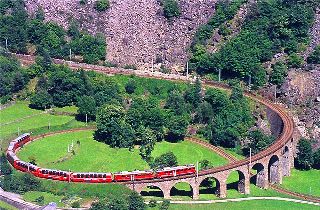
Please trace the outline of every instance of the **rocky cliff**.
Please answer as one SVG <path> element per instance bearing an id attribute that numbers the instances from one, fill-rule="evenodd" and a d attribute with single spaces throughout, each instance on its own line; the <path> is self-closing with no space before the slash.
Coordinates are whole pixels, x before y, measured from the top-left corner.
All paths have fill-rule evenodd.
<path id="1" fill-rule="evenodd" d="M 151 68 L 151 63 L 162 63 L 168 66 L 178 69 L 184 66 L 187 60 L 187 52 L 197 28 L 201 24 L 205 23 L 214 12 L 214 6 L 217 0 L 179 0 L 179 5 L 181 9 L 182 13 L 181 17 L 168 20 L 163 16 L 163 11 L 158 0 L 110 0 L 111 7 L 106 12 L 97 12 L 94 8 L 94 0 L 88 0 L 87 4 L 81 5 L 78 0 L 25 0 L 26 7 L 30 15 L 34 14 L 39 6 L 43 8 L 45 15 L 45 19 L 56 22 L 62 26 L 67 27 L 71 19 L 77 20 L 82 28 L 93 34 L 99 32 L 105 34 L 107 43 L 107 60 L 121 65 L 132 64 L 144 68 Z"/>

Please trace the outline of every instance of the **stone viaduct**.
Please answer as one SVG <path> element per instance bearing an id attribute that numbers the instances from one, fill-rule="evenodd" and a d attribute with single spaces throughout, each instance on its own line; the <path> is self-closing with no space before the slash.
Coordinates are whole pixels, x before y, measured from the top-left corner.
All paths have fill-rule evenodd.
<path id="1" fill-rule="evenodd" d="M 222 198 L 227 197 L 227 179 L 232 172 L 237 172 L 239 176 L 237 183 L 237 190 L 244 194 L 250 194 L 250 182 L 261 188 L 267 189 L 270 184 L 282 184 L 282 176 L 290 176 L 291 169 L 294 165 L 294 156 L 298 139 L 293 137 L 294 131 L 294 124 L 292 119 L 286 112 L 284 108 L 250 92 L 245 92 L 245 95 L 253 100 L 266 106 L 269 120 L 273 134 L 278 137 L 273 144 L 265 150 L 249 158 L 231 163 L 227 165 L 206 170 L 199 171 L 198 175 L 191 175 L 162 179 L 142 181 L 136 181 L 125 183 L 128 187 L 140 193 L 148 187 L 157 187 L 162 191 L 164 198 L 169 199 L 173 188 L 177 183 L 184 182 L 189 184 L 192 189 L 192 193 L 193 199 L 199 199 L 200 186 L 205 180 L 214 179 L 216 184 L 215 190 L 215 194 Z M 186 76 L 169 74 L 165 74 L 158 72 L 143 71 L 114 68 L 71 62 L 67 62 L 62 60 L 54 59 L 54 63 L 67 65 L 73 69 L 78 69 L 91 70 L 107 74 L 124 74 L 145 77 L 159 78 L 168 80 L 185 81 L 192 81 L 194 80 Z M 29 65 L 35 61 L 34 56 L 22 55 L 16 55 L 24 65 Z M 203 81 L 203 85 L 209 87 L 213 87 L 225 89 L 229 89 L 229 87 L 220 83 L 216 83 L 211 81 Z"/>

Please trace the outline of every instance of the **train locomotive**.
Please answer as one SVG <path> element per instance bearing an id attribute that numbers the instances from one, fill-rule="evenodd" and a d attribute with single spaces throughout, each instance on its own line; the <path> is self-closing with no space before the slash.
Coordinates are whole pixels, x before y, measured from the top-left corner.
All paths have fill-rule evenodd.
<path id="1" fill-rule="evenodd" d="M 153 171 L 154 170 L 138 171 L 130 171 L 132 172 L 125 171 L 114 173 L 79 172 L 64 171 L 60 170 L 42 168 L 30 163 L 21 160 L 16 156 L 15 152 L 25 144 L 31 141 L 30 133 L 26 133 L 11 141 L 7 150 L 6 155 L 7 159 L 12 166 L 16 169 L 23 172 L 29 173 L 37 177 L 47 179 L 69 182 L 97 183 L 124 182 L 129 182 L 145 180 L 160 179 L 186 175 L 195 175 L 196 169 L 194 165 L 189 165 L 173 167 L 167 167 Z"/>

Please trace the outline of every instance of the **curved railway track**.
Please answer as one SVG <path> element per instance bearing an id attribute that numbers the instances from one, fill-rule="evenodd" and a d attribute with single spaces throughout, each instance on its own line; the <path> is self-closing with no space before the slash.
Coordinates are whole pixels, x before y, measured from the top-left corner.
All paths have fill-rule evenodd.
<path id="1" fill-rule="evenodd" d="M 264 105 L 274 111 L 281 119 L 283 123 L 283 129 L 280 135 L 272 145 L 265 150 L 251 157 L 252 162 L 259 160 L 280 150 L 292 139 L 294 128 L 294 124 L 292 119 L 283 108 L 262 97 L 251 92 L 245 91 L 244 95 L 249 98 Z M 73 69 L 78 69 L 80 68 L 85 70 L 94 71 L 106 74 L 113 74 L 134 75 L 142 77 L 186 82 L 191 81 L 186 77 L 174 75 L 155 74 L 151 72 L 142 72 L 123 69 L 111 68 L 101 66 L 70 62 L 63 61 L 65 60 L 53 59 L 54 63 L 67 65 Z M 208 148 L 216 152 L 231 162 L 227 165 L 205 170 L 200 171 L 198 175 L 203 175 L 215 173 L 249 164 L 250 160 L 247 158 L 243 160 L 239 160 L 224 151 L 220 147 L 215 147 L 210 144 L 191 137 L 188 140 Z M 270 185 L 272 189 L 285 194 L 313 202 L 320 202 L 320 198 L 289 191 L 278 186 L 274 185 Z M 229 86 L 223 84 L 206 80 L 202 82 L 205 87 L 220 88 L 226 90 L 230 90 Z M 29 65 L 33 63 L 35 59 L 33 56 L 16 55 L 25 65 Z M 158 179 L 142 181 L 136 181 L 136 183 L 143 182 L 160 182 L 162 181 L 193 177 L 193 175 L 184 175 L 186 176 L 175 177 L 158 180 Z"/>

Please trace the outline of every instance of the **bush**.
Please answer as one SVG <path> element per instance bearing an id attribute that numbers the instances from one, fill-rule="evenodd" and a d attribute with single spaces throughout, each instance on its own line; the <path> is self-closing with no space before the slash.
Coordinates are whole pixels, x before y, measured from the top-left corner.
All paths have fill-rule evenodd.
<path id="1" fill-rule="evenodd" d="M 109 0 L 97 0 L 95 4 L 95 9 L 100 12 L 107 10 L 109 7 L 110 9 L 110 4 Z"/>
<path id="2" fill-rule="evenodd" d="M 284 82 L 285 78 L 287 75 L 288 68 L 287 67 L 284 63 L 280 62 L 277 62 L 272 66 L 273 70 L 270 76 L 270 81 L 271 83 L 276 85 L 280 85 Z"/>
<path id="3" fill-rule="evenodd" d="M 125 86 L 125 89 L 128 94 L 131 94 L 135 92 L 136 87 L 136 83 L 134 79 L 130 79 Z"/>
<path id="4" fill-rule="evenodd" d="M 181 11 L 178 4 L 177 0 L 164 0 L 163 3 L 164 16 L 169 19 L 175 17 L 177 17 L 181 15 Z"/>
<path id="5" fill-rule="evenodd" d="M 297 156 L 295 160 L 295 164 L 296 168 L 304 170 L 310 170 L 314 162 L 313 160 L 312 151 L 312 147 L 310 141 L 306 139 L 301 139 L 298 144 L 297 149 L 298 149 Z"/>
<path id="6" fill-rule="evenodd" d="M 303 58 L 295 53 L 292 53 L 289 57 L 287 62 L 289 67 L 296 68 L 300 68 L 302 65 L 304 61 Z"/>
<path id="7" fill-rule="evenodd" d="M 40 196 L 36 198 L 35 201 L 37 203 L 41 205 L 45 204 L 44 203 L 44 196 Z"/>
<path id="8" fill-rule="evenodd" d="M 152 168 L 157 168 L 172 167 L 177 166 L 178 163 L 177 158 L 174 154 L 173 152 L 167 152 L 169 153 L 165 153 L 160 156 L 156 158 L 155 159 L 151 165 Z"/>
<path id="9" fill-rule="evenodd" d="M 80 208 L 80 202 L 78 201 L 76 201 L 72 203 L 71 206 L 73 208 Z"/>
<path id="10" fill-rule="evenodd" d="M 153 208 L 157 206 L 157 201 L 155 200 L 150 200 L 149 203 L 149 207 Z"/>
<path id="11" fill-rule="evenodd" d="M 164 200 L 161 205 L 160 208 L 160 210 L 168 210 L 170 205 L 170 201 L 168 200 Z"/>
<path id="12" fill-rule="evenodd" d="M 313 168 L 318 169 L 320 169 L 320 149 L 318 149 L 315 153 L 314 151 L 313 158 L 314 161 Z"/>
<path id="13" fill-rule="evenodd" d="M 307 59 L 307 62 L 310 63 L 315 64 L 319 64 L 320 62 L 320 46 L 317 46 L 314 50 L 309 56 Z"/>

